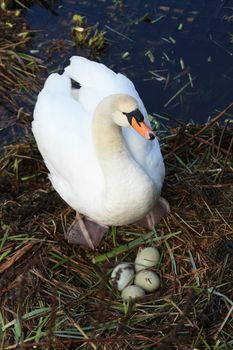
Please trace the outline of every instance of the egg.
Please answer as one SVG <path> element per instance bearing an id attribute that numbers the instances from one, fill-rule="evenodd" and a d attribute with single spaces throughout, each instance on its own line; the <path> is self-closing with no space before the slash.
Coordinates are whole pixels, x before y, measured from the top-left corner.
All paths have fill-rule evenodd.
<path id="1" fill-rule="evenodd" d="M 137 272 L 143 270 L 153 267 L 158 264 L 160 257 L 159 250 L 153 247 L 147 247 L 138 252 L 138 253 L 135 260 L 135 269 Z"/>
<path id="2" fill-rule="evenodd" d="M 130 285 L 123 290 L 121 295 L 124 300 L 129 300 L 129 298 L 135 299 L 136 298 L 141 297 L 145 295 L 145 291 L 141 288 L 138 286 L 134 285 Z"/>
<path id="3" fill-rule="evenodd" d="M 135 284 L 136 285 L 142 288 L 147 292 L 152 292 L 159 288 L 160 284 L 160 280 L 157 274 L 152 271 L 146 270 L 142 270 L 136 274 L 134 282 Z"/>
<path id="4" fill-rule="evenodd" d="M 134 275 L 135 273 L 133 265 L 130 263 L 125 262 L 118 264 L 113 270 L 111 274 L 111 278 L 113 285 L 117 285 L 116 286 L 119 291 L 122 291 L 124 288 L 133 283 Z"/>

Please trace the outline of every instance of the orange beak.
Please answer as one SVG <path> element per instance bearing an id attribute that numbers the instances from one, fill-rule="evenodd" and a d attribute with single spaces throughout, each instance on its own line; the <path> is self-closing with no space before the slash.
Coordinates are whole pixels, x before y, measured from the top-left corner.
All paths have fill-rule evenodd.
<path id="1" fill-rule="evenodd" d="M 146 123 L 142 122 L 139 122 L 135 119 L 137 118 L 132 117 L 132 119 L 131 124 L 134 129 L 142 136 L 146 139 L 149 140 L 153 140 L 155 138 L 155 134 L 152 130 Z"/>

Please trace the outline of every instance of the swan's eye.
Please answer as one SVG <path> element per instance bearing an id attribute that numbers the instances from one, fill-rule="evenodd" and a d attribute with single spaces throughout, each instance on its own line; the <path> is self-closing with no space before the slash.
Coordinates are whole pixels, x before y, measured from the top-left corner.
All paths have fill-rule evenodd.
<path id="1" fill-rule="evenodd" d="M 133 111 L 128 113 L 124 112 L 122 113 L 127 116 L 128 121 L 130 124 L 131 126 L 132 124 L 132 119 L 135 119 L 138 124 L 139 124 L 144 121 L 144 118 L 142 114 L 139 109 L 137 109 Z"/>
<path id="2" fill-rule="evenodd" d="M 123 112 L 124 116 L 125 114 L 127 118 L 130 125 L 142 136 L 146 139 L 148 140 L 152 140 L 155 139 L 155 135 L 150 126 L 148 125 L 144 122 L 144 118 L 141 112 L 137 109 L 129 113 L 127 113 Z"/>

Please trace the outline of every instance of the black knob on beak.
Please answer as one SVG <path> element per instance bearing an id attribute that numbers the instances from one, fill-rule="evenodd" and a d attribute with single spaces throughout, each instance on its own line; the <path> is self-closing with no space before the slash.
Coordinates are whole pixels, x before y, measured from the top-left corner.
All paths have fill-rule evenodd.
<path id="1" fill-rule="evenodd" d="M 154 140 L 155 138 L 155 137 L 154 133 L 150 132 L 149 135 L 149 140 Z"/>

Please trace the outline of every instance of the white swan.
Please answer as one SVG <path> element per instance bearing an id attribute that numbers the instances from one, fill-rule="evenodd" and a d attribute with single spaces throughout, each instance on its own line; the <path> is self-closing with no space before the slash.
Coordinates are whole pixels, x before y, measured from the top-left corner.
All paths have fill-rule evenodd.
<path id="1" fill-rule="evenodd" d="M 77 213 L 76 219 L 67 234 L 68 240 L 95 249 L 109 225 L 120 225 L 133 223 L 146 216 L 150 226 L 157 222 L 169 209 L 167 202 L 160 199 L 160 193 L 164 177 L 164 165 L 158 142 L 151 129 L 145 108 L 132 82 L 122 74 L 117 74 L 102 64 L 91 61 L 82 57 L 71 57 L 71 63 L 62 75 L 56 74 L 51 74 L 46 81 L 44 87 L 38 97 L 34 112 L 34 120 L 32 124 L 32 130 L 40 152 L 49 171 L 49 177 L 55 189 L 60 195 Z M 80 84 L 82 88 L 72 91 L 71 78 Z M 87 217 L 82 219 L 79 213 Z"/>

